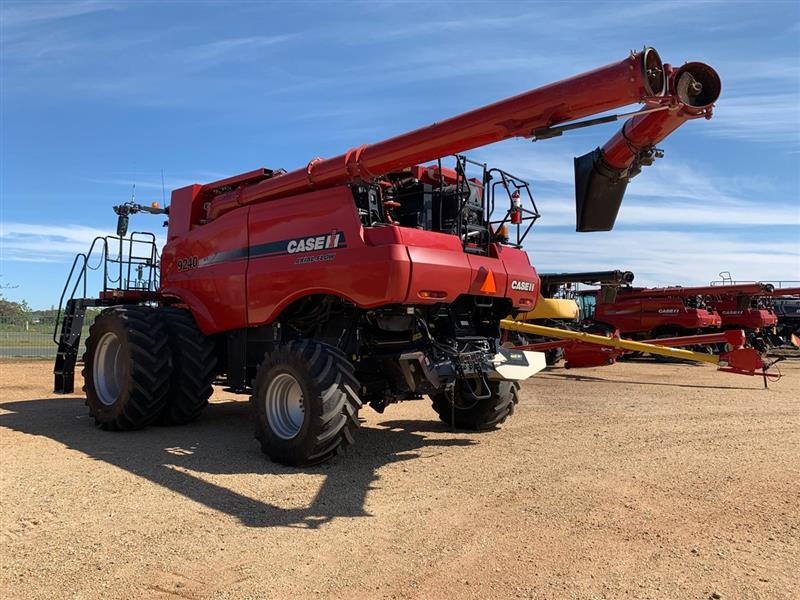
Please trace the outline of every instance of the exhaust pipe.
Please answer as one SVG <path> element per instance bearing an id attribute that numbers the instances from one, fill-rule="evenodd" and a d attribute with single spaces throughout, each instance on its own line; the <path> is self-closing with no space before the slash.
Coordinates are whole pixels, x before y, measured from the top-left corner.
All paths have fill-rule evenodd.
<path id="1" fill-rule="evenodd" d="M 614 225 L 628 182 L 641 171 L 641 167 L 650 165 L 664 153 L 654 146 L 688 120 L 702 117 L 711 119 L 713 106 L 721 92 L 721 81 L 715 70 L 704 63 L 691 62 L 674 71 L 670 65 L 663 65 L 669 77 L 669 95 L 648 103 L 645 108 L 650 112 L 632 117 L 623 126 L 604 146 L 574 159 L 576 190 L 576 230 L 580 232 L 609 231 Z"/>

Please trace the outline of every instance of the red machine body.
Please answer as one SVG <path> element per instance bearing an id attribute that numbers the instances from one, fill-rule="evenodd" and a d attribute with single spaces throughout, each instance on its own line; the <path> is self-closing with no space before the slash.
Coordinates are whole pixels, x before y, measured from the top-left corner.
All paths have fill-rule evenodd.
<path id="1" fill-rule="evenodd" d="M 292 301 L 314 294 L 332 294 L 365 309 L 388 304 L 430 305 L 451 301 L 463 294 L 511 299 L 514 309 L 531 310 L 538 296 L 539 279 L 524 250 L 493 243 L 487 256 L 465 253 L 457 236 L 397 226 L 365 228 L 359 220 L 349 187 L 341 186 L 231 211 L 206 224 L 177 237 L 171 235 L 162 254 L 162 294 L 191 306 L 201 330 L 207 334 L 272 322 Z M 173 193 L 173 202 L 194 190 L 186 187 Z M 187 256 L 191 262 L 183 269 L 181 263 Z M 492 286 L 484 285 L 491 278 Z"/>

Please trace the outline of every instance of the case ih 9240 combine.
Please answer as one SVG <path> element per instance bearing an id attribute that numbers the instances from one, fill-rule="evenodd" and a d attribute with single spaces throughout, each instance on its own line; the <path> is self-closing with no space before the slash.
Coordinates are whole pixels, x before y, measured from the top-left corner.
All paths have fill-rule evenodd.
<path id="1" fill-rule="evenodd" d="M 214 381 L 251 395 L 256 434 L 264 452 L 276 461 L 297 466 L 322 461 L 352 443 L 362 402 L 382 412 L 388 403 L 429 395 L 442 421 L 477 431 L 494 428 L 513 412 L 520 382 L 545 366 L 542 354 L 500 348 L 500 319 L 536 306 L 540 280 L 520 244 L 538 216 L 527 183 L 503 171 L 473 163 L 457 153 L 512 137 L 544 139 L 578 127 L 631 117 L 607 144 L 575 160 L 577 224 L 578 231 L 610 230 L 629 180 L 662 153 L 654 145 L 689 119 L 709 116 L 722 87 L 715 71 L 700 62 L 674 68 L 663 64 L 655 50 L 647 48 L 615 63 L 375 144 L 358 147 L 332 159 L 316 159 L 296 171 L 260 169 L 212 183 L 186 187 L 172 192 L 166 245 L 160 255 L 160 280 L 156 272 L 158 256 L 153 240 L 138 232 L 125 239 L 129 213 L 165 211 L 129 203 L 118 207 L 118 237 L 96 239 L 105 273 L 104 290 L 97 298 L 85 298 L 87 255 L 77 257 L 60 335 L 55 372 L 57 392 L 71 393 L 82 322 L 88 305 L 107 307 L 94 321 L 87 340 L 83 371 L 88 408 L 100 428 L 115 430 L 136 429 L 154 422 L 186 423 L 206 406 Z M 635 113 L 574 121 L 637 102 L 645 106 Z M 443 168 L 442 157 L 454 156 L 455 168 Z"/>

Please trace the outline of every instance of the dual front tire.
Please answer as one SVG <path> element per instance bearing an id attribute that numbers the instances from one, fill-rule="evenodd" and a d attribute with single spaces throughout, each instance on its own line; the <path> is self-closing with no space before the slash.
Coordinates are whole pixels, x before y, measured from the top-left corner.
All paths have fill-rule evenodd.
<path id="1" fill-rule="evenodd" d="M 169 424 L 185 424 L 195 419 L 207 404 L 212 391 L 212 383 L 216 373 L 215 345 L 198 330 L 189 312 L 175 308 L 155 308 L 133 305 L 115 307 L 105 310 L 95 319 L 87 338 L 83 374 L 86 403 L 96 424 L 103 429 L 123 431 L 139 429 L 154 423 Z"/>
<path id="2" fill-rule="evenodd" d="M 106 430 L 123 431 L 139 429 L 152 424 L 184 424 L 196 419 L 208 403 L 217 369 L 215 345 L 200 332 L 188 311 L 170 307 L 155 308 L 133 305 L 115 307 L 102 311 L 91 327 L 83 359 L 86 402 L 97 426 Z M 353 442 L 353 435 L 359 424 L 357 415 L 361 405 L 358 395 L 359 387 L 352 365 L 341 351 L 331 346 L 310 340 L 298 340 L 282 345 L 266 355 L 256 374 L 251 401 L 258 439 L 264 452 L 275 462 L 295 466 L 316 464 L 339 454 Z"/>

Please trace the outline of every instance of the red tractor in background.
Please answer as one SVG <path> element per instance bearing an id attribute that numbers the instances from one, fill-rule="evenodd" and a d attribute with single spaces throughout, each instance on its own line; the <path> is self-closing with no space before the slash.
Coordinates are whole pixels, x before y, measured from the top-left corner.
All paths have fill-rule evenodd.
<path id="1" fill-rule="evenodd" d="M 629 116 L 622 130 L 603 147 L 575 159 L 577 230 L 611 230 L 629 179 L 662 154 L 654 145 L 687 120 L 709 116 L 722 87 L 715 71 L 704 64 L 663 65 L 654 49 L 647 48 L 621 61 L 329 159 L 315 159 L 294 172 L 264 168 L 203 185 L 192 185 L 173 192 L 168 210 L 129 203 L 114 208 L 119 216 L 117 236 L 95 240 L 106 275 L 98 298 L 86 295 L 86 275 L 92 252 L 77 257 L 62 298 L 67 299 L 55 368 L 56 392 L 71 393 L 82 325 L 88 306 L 105 307 L 91 327 L 83 358 L 86 401 L 97 426 L 111 430 L 137 429 L 155 422 L 179 424 L 191 421 L 204 409 L 215 383 L 250 395 L 257 439 L 266 455 L 283 464 L 302 465 L 324 461 L 352 443 L 363 402 L 382 412 L 389 403 L 429 396 L 440 419 L 455 427 L 479 430 L 493 429 L 513 413 L 520 382 L 544 367 L 543 354 L 501 348 L 500 320 L 536 307 L 540 280 L 521 244 L 538 216 L 528 184 L 503 170 L 467 160 L 461 152 L 515 136 L 542 140 L 572 129 Z M 154 242 L 139 232 L 126 237 L 129 215 L 142 211 L 168 214 L 168 237 L 160 256 Z M 635 113 L 567 123 L 638 101 L 646 106 Z M 442 164 L 451 155 L 453 167 Z"/>

